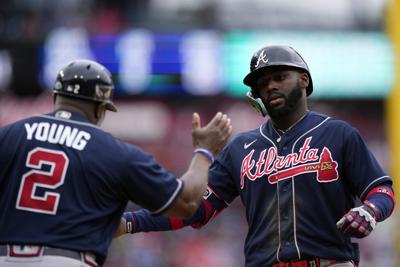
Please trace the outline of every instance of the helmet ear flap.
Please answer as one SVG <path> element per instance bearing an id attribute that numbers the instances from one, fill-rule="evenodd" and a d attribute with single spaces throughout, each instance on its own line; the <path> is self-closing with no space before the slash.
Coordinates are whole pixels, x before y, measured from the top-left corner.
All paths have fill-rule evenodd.
<path id="1" fill-rule="evenodd" d="M 251 106 L 259 112 L 264 117 L 268 114 L 264 104 L 262 101 L 262 99 L 258 97 L 255 97 L 252 91 L 253 90 L 249 90 L 246 94 L 248 100 Z"/>

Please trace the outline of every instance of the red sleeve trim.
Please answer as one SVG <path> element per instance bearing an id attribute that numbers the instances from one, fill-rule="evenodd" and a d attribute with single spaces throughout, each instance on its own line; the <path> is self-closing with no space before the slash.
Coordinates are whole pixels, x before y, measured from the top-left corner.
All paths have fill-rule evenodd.
<path id="1" fill-rule="evenodd" d="M 383 194 L 389 196 L 393 203 L 394 205 L 395 203 L 395 199 L 393 190 L 390 187 L 386 186 L 376 186 L 378 187 L 374 187 L 371 191 L 369 191 L 366 197 L 367 200 L 370 196 L 377 194 Z"/>
<path id="2" fill-rule="evenodd" d="M 182 219 L 177 218 L 173 217 L 168 217 L 169 223 L 170 221 L 171 230 L 175 230 L 180 229 L 184 227 L 184 223 Z"/>
<path id="3" fill-rule="evenodd" d="M 209 202 L 206 200 L 202 200 L 203 203 L 205 208 L 205 218 L 207 222 L 212 216 L 214 212 L 214 209 L 210 202 Z"/>
<path id="4" fill-rule="evenodd" d="M 204 221 L 200 223 L 195 223 L 191 225 L 193 228 L 198 229 L 205 225 L 205 224 L 209 222 L 209 221 L 213 216 L 214 212 L 215 214 L 215 210 L 213 207 L 210 202 L 205 199 L 202 200 L 202 204 L 204 207 Z"/>

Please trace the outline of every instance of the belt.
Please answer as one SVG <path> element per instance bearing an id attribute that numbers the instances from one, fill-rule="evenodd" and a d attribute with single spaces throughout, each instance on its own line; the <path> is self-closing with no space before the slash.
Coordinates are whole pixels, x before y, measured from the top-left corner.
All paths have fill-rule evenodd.
<path id="1" fill-rule="evenodd" d="M 99 267 L 95 260 L 95 256 L 91 253 L 81 252 L 65 249 L 46 246 L 40 245 L 24 245 L 4 244 L 0 244 L 0 257 L 7 256 L 7 257 L 28 258 L 46 256 L 57 256 L 70 258 L 81 261 L 87 265 L 91 267 Z"/>
<path id="2" fill-rule="evenodd" d="M 338 262 L 335 260 L 331 260 L 315 258 L 316 259 L 299 260 L 295 260 L 288 262 L 281 262 L 273 264 L 271 267 L 323 267 Z"/>

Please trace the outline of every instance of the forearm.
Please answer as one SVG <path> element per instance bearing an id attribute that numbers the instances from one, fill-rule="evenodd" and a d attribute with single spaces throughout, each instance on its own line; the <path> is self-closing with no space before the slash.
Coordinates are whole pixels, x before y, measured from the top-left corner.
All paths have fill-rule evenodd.
<path id="1" fill-rule="evenodd" d="M 377 186 L 371 189 L 363 200 L 363 204 L 361 206 L 350 209 L 336 224 L 343 234 L 358 238 L 362 238 L 367 236 L 374 230 L 376 223 L 384 220 L 390 216 L 394 208 L 395 202 L 394 194 L 390 183 L 386 183 Z"/>
<path id="2" fill-rule="evenodd" d="M 152 215 L 149 211 L 144 209 L 133 212 L 125 212 L 122 219 L 123 223 L 123 232 L 126 233 L 149 232 L 154 231 L 164 231 L 177 230 L 187 226 L 191 226 L 194 228 L 200 228 L 206 224 L 214 218 L 226 207 L 223 201 L 218 202 L 216 198 L 213 199 L 213 204 L 207 200 L 203 200 L 199 207 L 196 211 L 193 216 L 187 219 L 183 219 L 162 215 L 156 216 Z"/>
<path id="3" fill-rule="evenodd" d="M 126 234 L 126 221 L 123 216 L 120 220 L 120 224 L 116 232 L 113 237 L 113 239 L 115 239 L 125 234 Z"/>
<path id="4" fill-rule="evenodd" d="M 165 215 L 173 217 L 190 218 L 197 209 L 207 185 L 209 167 L 211 163 L 211 159 L 201 153 L 195 153 L 190 164 L 188 170 L 179 178 L 184 182 L 184 186 L 180 195 L 176 200 L 174 204 L 170 209 L 165 212 Z"/>
<path id="5" fill-rule="evenodd" d="M 149 232 L 158 231 L 164 231 L 177 230 L 190 225 L 200 219 L 201 220 L 197 214 L 201 213 L 196 213 L 192 218 L 185 220 L 174 217 L 171 217 L 163 215 L 155 216 L 151 215 L 149 211 L 143 209 L 133 212 L 126 212 L 122 215 L 126 222 L 125 231 L 127 233 Z"/>
<path id="6" fill-rule="evenodd" d="M 164 214 L 168 216 L 172 216 L 182 218 L 190 218 L 196 210 L 199 204 L 204 191 L 205 191 L 208 178 L 208 173 L 210 165 L 213 161 L 214 155 L 218 154 L 227 142 L 232 132 L 232 126 L 229 119 L 226 114 L 218 112 L 213 118 L 205 127 L 201 127 L 200 117 L 198 113 L 194 113 L 192 117 L 192 140 L 194 149 L 194 155 L 188 169 L 181 178 L 183 182 L 184 186 L 180 194 L 173 204 Z"/>
<path id="7" fill-rule="evenodd" d="M 371 190 L 368 194 L 365 200 L 372 205 L 371 205 L 374 210 L 375 215 L 378 222 L 382 221 L 389 217 L 394 210 L 395 202 L 394 193 L 390 185 L 385 184 L 376 187 Z"/>
<path id="8" fill-rule="evenodd" d="M 163 231 L 167 231 L 171 229 L 168 217 L 164 215 L 155 216 L 151 215 L 148 210 L 143 209 L 133 212 L 125 212 L 123 216 L 127 222 L 127 226 L 126 231 L 132 233 L 142 232 Z"/>

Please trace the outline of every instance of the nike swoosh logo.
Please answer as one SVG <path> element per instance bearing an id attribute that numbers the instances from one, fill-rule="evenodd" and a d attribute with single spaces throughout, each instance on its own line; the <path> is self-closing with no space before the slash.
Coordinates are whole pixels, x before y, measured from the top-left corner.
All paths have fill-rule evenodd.
<path id="1" fill-rule="evenodd" d="M 251 142 L 247 144 L 248 143 L 244 143 L 244 148 L 245 150 L 251 146 L 251 145 L 257 141 L 257 139 L 256 139 Z"/>

